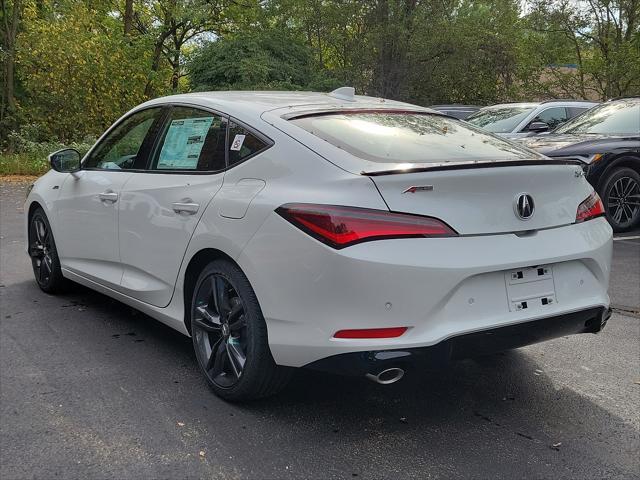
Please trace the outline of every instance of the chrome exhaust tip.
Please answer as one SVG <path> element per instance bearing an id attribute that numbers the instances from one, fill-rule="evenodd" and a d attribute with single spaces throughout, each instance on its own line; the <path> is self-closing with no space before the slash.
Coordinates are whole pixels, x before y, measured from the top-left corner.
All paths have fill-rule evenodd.
<path id="1" fill-rule="evenodd" d="M 379 384 L 385 385 L 392 384 L 400 380 L 404 375 L 404 370 L 400 368 L 395 367 L 383 370 L 376 374 L 368 373 L 364 376 L 372 381 Z"/>

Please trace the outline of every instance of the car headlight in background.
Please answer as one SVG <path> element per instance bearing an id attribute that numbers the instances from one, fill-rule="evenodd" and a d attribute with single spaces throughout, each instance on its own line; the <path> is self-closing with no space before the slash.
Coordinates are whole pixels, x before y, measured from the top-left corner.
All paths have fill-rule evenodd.
<path id="1" fill-rule="evenodd" d="M 27 198 L 34 187 L 35 183 L 31 183 L 27 188 L 26 190 L 25 199 Z"/>
<path id="2" fill-rule="evenodd" d="M 588 176 L 591 168 L 595 164 L 604 158 L 604 154 L 600 153 L 597 153 L 582 157 L 583 161 L 585 162 L 583 166 L 583 171 L 584 169 L 585 176 Z"/>

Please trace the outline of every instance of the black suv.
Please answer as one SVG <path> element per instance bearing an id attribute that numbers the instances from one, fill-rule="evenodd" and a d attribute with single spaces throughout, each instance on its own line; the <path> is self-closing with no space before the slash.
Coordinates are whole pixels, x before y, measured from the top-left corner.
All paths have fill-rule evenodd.
<path id="1" fill-rule="evenodd" d="M 640 98 L 627 98 L 605 102 L 572 119 L 549 134 L 523 140 L 524 144 L 550 157 L 568 157 L 581 160 L 584 164 L 587 180 L 592 184 L 603 200 L 607 217 L 615 232 L 627 231 L 640 226 Z"/>

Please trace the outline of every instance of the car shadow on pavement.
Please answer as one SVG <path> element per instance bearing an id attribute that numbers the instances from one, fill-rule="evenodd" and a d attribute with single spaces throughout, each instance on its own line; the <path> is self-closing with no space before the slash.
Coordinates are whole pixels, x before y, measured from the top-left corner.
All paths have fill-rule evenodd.
<path id="1" fill-rule="evenodd" d="M 77 349 L 79 344 L 96 346 L 90 357 L 96 369 L 106 368 L 114 385 L 125 385 L 130 399 L 110 384 L 100 393 L 129 404 L 154 397 L 145 408 L 147 417 L 136 420 L 141 423 L 171 419 L 165 428 L 176 428 L 176 421 L 196 425 L 189 439 L 206 450 L 211 441 L 248 446 L 260 443 L 266 451 L 288 456 L 301 464 L 312 462 L 315 454 L 332 459 L 333 467 L 341 472 L 351 470 L 354 475 L 391 476 L 399 470 L 386 470 L 381 455 L 394 465 L 419 459 L 438 471 L 451 473 L 446 464 L 456 463 L 455 474 L 464 477 L 488 477 L 507 465 L 518 476 L 544 476 L 544 468 L 557 479 L 564 476 L 583 477 L 586 468 L 596 477 L 626 476 L 637 464 L 638 441 L 620 445 L 602 436 L 603 428 L 626 438 L 637 438 L 637 431 L 622 419 L 599 406 L 596 402 L 546 373 L 526 349 L 458 362 L 447 368 L 431 372 L 409 371 L 400 382 L 383 387 L 364 378 L 343 377 L 304 370 L 297 371 L 287 388 L 274 397 L 243 404 L 227 404 L 212 394 L 198 370 L 190 339 L 117 301 L 78 285 L 70 293 L 55 297 L 43 294 L 31 283 L 20 282 L 3 288 L 3 297 L 18 288 L 25 297 L 14 305 L 28 305 L 15 313 L 3 307 L 3 321 L 29 321 L 33 329 L 45 321 L 52 330 L 66 333 L 56 339 L 61 349 Z M 267 457 L 259 459 L 267 465 L 277 460 Z M 564 471 L 558 472 L 556 462 L 562 462 Z M 44 310 L 46 318 L 34 318 Z M 132 430 L 145 427 L 132 424 Z"/>

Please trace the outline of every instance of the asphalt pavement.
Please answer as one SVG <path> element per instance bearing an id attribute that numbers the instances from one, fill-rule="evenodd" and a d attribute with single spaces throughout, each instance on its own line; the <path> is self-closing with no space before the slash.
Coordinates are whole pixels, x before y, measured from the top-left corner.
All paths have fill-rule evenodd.
<path id="1" fill-rule="evenodd" d="M 137 478 L 217 478 L 234 479 L 307 478 L 327 479 L 382 478 L 551 478 L 638 478 L 640 474 L 640 239 L 635 234 L 616 241 L 610 294 L 616 310 L 604 332 L 567 337 L 494 356 L 460 362 L 445 371 L 406 376 L 400 383 L 384 387 L 365 380 L 300 371 L 286 390 L 274 398 L 242 405 L 229 405 L 213 395 L 199 373 L 189 339 L 138 312 L 104 296 L 79 286 L 71 293 L 56 297 L 44 294 L 36 286 L 23 245 L 22 205 L 25 186 L 0 184 L 0 478 L 6 480 L 28 478 Z"/>

